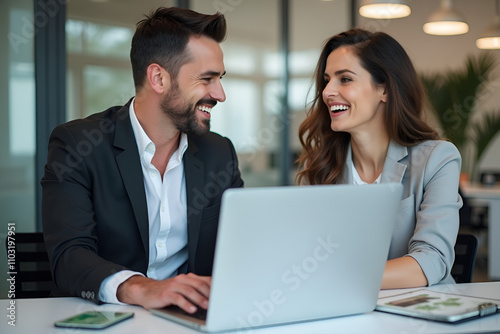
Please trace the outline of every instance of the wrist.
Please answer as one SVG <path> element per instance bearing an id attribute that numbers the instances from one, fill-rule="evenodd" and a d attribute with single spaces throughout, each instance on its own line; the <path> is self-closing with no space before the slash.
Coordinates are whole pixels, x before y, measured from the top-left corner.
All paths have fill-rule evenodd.
<path id="1" fill-rule="evenodd" d="M 141 295 L 140 289 L 142 283 L 149 279 L 145 277 L 140 275 L 133 275 L 118 286 L 116 294 L 118 301 L 128 304 L 138 304 L 137 297 Z"/>

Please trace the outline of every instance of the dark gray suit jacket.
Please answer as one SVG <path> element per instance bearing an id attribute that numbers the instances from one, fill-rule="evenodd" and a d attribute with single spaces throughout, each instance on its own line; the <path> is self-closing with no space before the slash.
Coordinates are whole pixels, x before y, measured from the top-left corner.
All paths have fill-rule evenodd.
<path id="1" fill-rule="evenodd" d="M 42 181 L 42 217 L 43 229 L 55 284 L 54 295 L 80 296 L 98 302 L 98 294 L 101 283 L 108 276 L 125 269 L 146 273 L 149 255 L 149 228 L 146 198 L 140 158 L 129 115 L 129 103 L 122 107 L 114 107 L 85 119 L 72 121 L 55 128 L 50 138 L 47 163 Z M 213 133 L 203 136 L 188 136 L 188 148 L 183 157 L 187 193 L 188 239 L 188 261 L 183 269 L 201 275 L 211 275 L 222 191 L 230 188 L 243 186 L 233 145 L 230 140 Z"/>

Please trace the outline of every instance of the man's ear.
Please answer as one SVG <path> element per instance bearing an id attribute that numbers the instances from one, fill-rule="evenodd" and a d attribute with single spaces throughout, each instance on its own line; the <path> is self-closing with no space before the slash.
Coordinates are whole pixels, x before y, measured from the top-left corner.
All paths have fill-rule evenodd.
<path id="1" fill-rule="evenodd" d="M 152 90 L 159 94 L 161 94 L 166 91 L 170 89 L 171 78 L 169 73 L 162 67 L 155 63 L 153 63 L 148 66 L 147 71 L 147 79 L 148 83 Z"/>

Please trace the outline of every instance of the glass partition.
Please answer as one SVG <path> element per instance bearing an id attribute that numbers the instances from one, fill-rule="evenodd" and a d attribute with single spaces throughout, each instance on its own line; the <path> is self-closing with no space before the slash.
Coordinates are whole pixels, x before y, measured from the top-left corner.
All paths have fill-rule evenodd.
<path id="1" fill-rule="evenodd" d="M 66 38 L 67 48 L 67 109 L 66 116 L 67 120 L 85 117 L 91 114 L 102 111 L 114 105 L 124 105 L 135 93 L 129 57 L 131 39 L 135 30 L 136 23 L 152 10 L 160 6 L 174 6 L 174 0 L 146 0 L 144 1 L 122 1 L 118 3 L 111 1 L 68 1 L 67 6 Z"/>
<path id="2" fill-rule="evenodd" d="M 314 97 L 315 90 L 313 75 L 323 46 L 328 38 L 350 28 L 350 0 L 322 1 L 290 0 L 290 52 L 289 56 L 290 68 L 289 96 L 290 116 L 290 148 L 296 158 L 301 150 L 298 134 L 298 128 L 304 119 Z"/>
<path id="3" fill-rule="evenodd" d="M 228 23 L 227 39 L 221 44 L 224 54 L 226 74 L 222 81 L 226 94 L 226 102 L 217 105 L 212 114 L 212 130 L 230 138 L 234 144 L 239 157 L 240 168 L 246 186 L 265 186 L 278 185 L 279 173 L 276 165 L 272 160 L 279 147 L 279 130 L 270 127 L 273 117 L 280 113 L 279 98 L 279 85 L 273 87 L 272 82 L 278 82 L 283 67 L 282 60 L 279 56 L 280 38 L 279 25 L 280 19 L 279 0 L 229 1 L 211 1 L 195 0 L 191 2 L 191 9 L 204 13 L 212 14 L 218 11 L 224 14 Z"/>
<path id="4" fill-rule="evenodd" d="M 5 242 L 8 231 L 23 232 L 34 232 L 36 224 L 35 203 L 35 138 L 35 106 L 34 53 L 34 29 L 33 0 L 11 0 L 0 2 L 0 38 L 3 42 L 0 51 L 0 167 L 0 268 L 5 268 L 0 274 L 0 298 L 7 298 L 8 284 L 7 277 L 7 260 Z"/>

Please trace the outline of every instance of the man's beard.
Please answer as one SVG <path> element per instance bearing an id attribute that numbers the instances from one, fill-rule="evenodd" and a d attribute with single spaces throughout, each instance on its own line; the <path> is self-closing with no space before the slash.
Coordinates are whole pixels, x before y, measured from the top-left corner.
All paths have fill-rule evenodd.
<path id="1" fill-rule="evenodd" d="M 176 81 L 173 81 L 172 86 L 170 90 L 161 104 L 161 107 L 163 111 L 170 119 L 178 130 L 186 134 L 199 135 L 206 135 L 210 130 L 210 118 L 204 118 L 199 121 L 197 115 L 196 105 L 189 105 L 185 106 L 185 103 L 177 102 L 183 98 L 180 90 Z M 217 102 L 210 100 L 202 100 L 197 103 L 202 103 L 204 102 L 211 105 L 215 105 Z"/>

